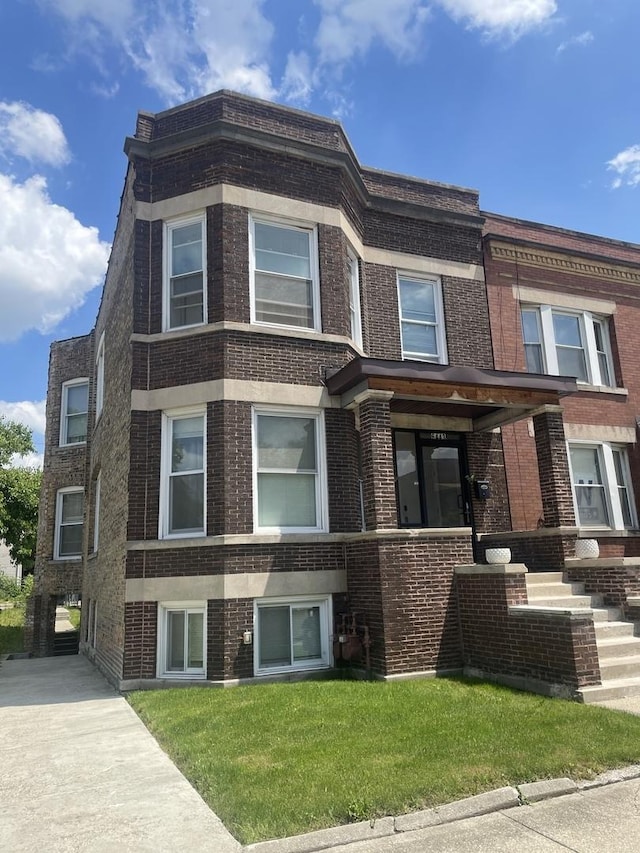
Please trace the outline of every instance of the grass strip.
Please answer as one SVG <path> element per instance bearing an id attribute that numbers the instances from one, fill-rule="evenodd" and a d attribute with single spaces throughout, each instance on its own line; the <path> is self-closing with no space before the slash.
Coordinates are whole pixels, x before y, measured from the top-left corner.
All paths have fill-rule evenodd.
<path id="1" fill-rule="evenodd" d="M 13 607 L 13 608 L 0 610 L 0 654 L 5 654 L 22 652 L 24 648 L 24 629 L 25 611 L 24 606 Z"/>
<path id="2" fill-rule="evenodd" d="M 350 822 L 426 808 L 506 785 L 557 777 L 590 778 L 603 770 L 640 761 L 640 718 L 601 708 L 522 693 L 499 686 L 454 678 L 392 682 L 321 681 L 239 687 L 227 690 L 186 688 L 131 693 L 128 699 L 159 742 L 232 833 L 245 844 Z"/>

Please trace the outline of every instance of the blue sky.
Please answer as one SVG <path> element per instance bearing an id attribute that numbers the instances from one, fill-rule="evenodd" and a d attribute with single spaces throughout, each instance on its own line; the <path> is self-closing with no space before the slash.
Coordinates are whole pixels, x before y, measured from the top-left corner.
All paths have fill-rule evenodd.
<path id="1" fill-rule="evenodd" d="M 482 209 L 640 243 L 640 52 L 637 48 L 640 8 L 638 0 L 215 0 L 1 0 L 0 21 L 4 62 L 0 66 L 0 413 L 32 426 L 37 448 L 42 448 L 49 342 L 89 332 L 94 322 L 126 168 L 122 142 L 134 129 L 137 109 L 155 111 L 225 87 L 341 119 L 362 164 L 479 189 Z"/>

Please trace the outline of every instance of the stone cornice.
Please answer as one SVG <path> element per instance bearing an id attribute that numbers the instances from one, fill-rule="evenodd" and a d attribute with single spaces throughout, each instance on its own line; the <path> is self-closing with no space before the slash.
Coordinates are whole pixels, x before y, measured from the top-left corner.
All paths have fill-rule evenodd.
<path id="1" fill-rule="evenodd" d="M 590 259 L 572 254 L 566 254 L 559 251 L 554 251 L 492 240 L 490 244 L 492 260 L 505 261 L 525 266 L 539 268 L 578 275 L 583 277 L 631 285 L 640 286 L 640 254 L 638 268 L 618 263 L 608 263 L 603 260 Z"/>

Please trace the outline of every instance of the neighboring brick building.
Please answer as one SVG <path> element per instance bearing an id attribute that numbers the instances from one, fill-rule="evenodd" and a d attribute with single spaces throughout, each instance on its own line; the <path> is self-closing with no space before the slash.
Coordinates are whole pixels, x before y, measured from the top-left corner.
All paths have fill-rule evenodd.
<path id="1" fill-rule="evenodd" d="M 53 345 L 36 594 L 32 600 L 33 647 L 43 654 L 51 644 L 51 608 L 63 585 L 75 593 L 82 577 L 83 649 L 116 685 L 127 687 L 160 679 L 204 680 L 219 683 L 264 676 L 291 677 L 355 660 L 383 678 L 460 670 L 465 662 L 454 568 L 481 558 L 485 541 L 514 529 L 537 529 L 541 511 L 525 517 L 501 448 L 505 425 L 535 423 L 535 444 L 527 449 L 527 472 L 543 502 L 550 567 L 570 553 L 576 532 L 560 400 L 576 388 L 573 378 L 527 374 L 523 356 L 518 361 L 492 342 L 489 313 L 501 305 L 499 295 L 487 300 L 483 262 L 482 223 L 476 192 L 361 167 L 339 123 L 237 94 L 221 92 L 156 115 L 139 113 L 135 137 L 126 141 L 129 167 L 97 326 L 88 337 Z M 540 676 L 542 632 L 534 623 L 530 635 L 537 638 L 536 679 Z M 517 325 L 510 317 L 503 334 L 517 347 Z M 467 615 L 474 581 L 460 580 Z M 539 540 L 529 553 L 525 536 L 521 556 L 535 563 Z M 574 643 L 571 625 L 563 635 L 568 648 Z M 77 515 L 84 494 L 84 524 Z"/>
<path id="2" fill-rule="evenodd" d="M 599 540 L 601 554 L 613 557 L 640 557 L 640 540 L 632 483 L 640 483 L 640 456 L 637 450 L 637 420 L 640 413 L 640 344 L 637 293 L 640 282 L 640 247 L 612 240 L 487 213 L 484 229 L 485 263 L 496 367 L 505 369 L 577 376 L 577 392 L 562 401 L 564 431 L 569 447 L 571 498 L 581 535 L 591 535 Z M 517 532 L 547 527 L 537 480 L 537 462 L 533 423 L 522 421 L 503 430 L 512 529 Z M 517 553 L 519 537 L 514 533 L 511 540 Z"/>

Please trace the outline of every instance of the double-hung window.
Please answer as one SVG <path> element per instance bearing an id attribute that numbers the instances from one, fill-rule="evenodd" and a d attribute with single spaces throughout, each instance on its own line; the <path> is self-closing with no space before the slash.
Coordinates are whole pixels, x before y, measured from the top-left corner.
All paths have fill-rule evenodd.
<path id="1" fill-rule="evenodd" d="M 65 382 L 62 387 L 62 395 L 60 445 L 68 445 L 82 443 L 87 441 L 88 413 L 89 381 L 85 377 Z"/>
<path id="2" fill-rule="evenodd" d="M 350 248 L 347 253 L 347 260 L 349 284 L 349 301 L 350 323 L 351 339 L 361 348 L 362 346 L 362 327 L 361 320 L 360 287 L 359 262 L 357 256 Z"/>
<path id="3" fill-rule="evenodd" d="M 161 500 L 161 522 L 160 537 L 204 535 L 206 529 L 205 516 L 205 484 L 206 454 L 205 449 L 206 419 L 203 411 L 177 413 L 165 413 L 163 421 L 163 446 Z"/>
<path id="4" fill-rule="evenodd" d="M 159 677 L 182 677 L 205 678 L 205 638 L 206 607 L 204 603 L 164 603 L 159 606 L 158 655 L 158 665 L 157 669 Z"/>
<path id="5" fill-rule="evenodd" d="M 97 477 L 95 482 L 94 515 L 94 526 L 93 549 L 94 553 L 97 553 L 99 545 L 100 506 L 101 498 L 101 471 Z"/>
<path id="6" fill-rule="evenodd" d="M 287 532 L 321 531 L 326 529 L 326 479 L 324 453 L 324 427 L 322 413 L 318 412 L 279 410 L 254 410 L 254 509 L 255 529 L 260 531 Z"/>
<path id="7" fill-rule="evenodd" d="M 206 281 L 204 217 L 200 216 L 165 224 L 165 265 L 164 326 L 166 330 L 197 325 L 205 322 L 206 312 Z"/>
<path id="8" fill-rule="evenodd" d="M 56 503 L 56 521 L 54 543 L 54 559 L 79 559 L 82 555 L 83 534 L 84 490 L 78 487 L 68 487 L 58 491 Z"/>
<path id="9" fill-rule="evenodd" d="M 635 526 L 635 511 L 630 484 L 629 464 L 626 449 L 622 446 L 609 444 L 605 442 L 598 443 L 569 442 L 569 453 L 575 508 L 578 524 L 582 527 L 607 527 L 615 529 L 631 528 Z"/>
<path id="10" fill-rule="evenodd" d="M 399 273 L 398 282 L 399 308 L 403 359 L 418 360 L 439 363 L 446 363 L 447 357 L 440 281 L 436 279 L 425 279 Z"/>
<path id="11" fill-rule="evenodd" d="M 572 376 L 580 382 L 603 386 L 612 386 L 612 374 L 607 320 L 586 311 L 572 311 L 546 305 L 536 306 L 524 306 L 521 311 L 522 329 L 527 368 L 528 372 Z"/>
<path id="12" fill-rule="evenodd" d="M 300 600 L 290 599 L 265 599 L 256 601 L 254 614 L 256 639 L 254 646 L 256 674 L 302 670 L 326 667 L 330 665 L 329 639 L 330 635 L 330 604 L 328 596 Z"/>
<path id="13" fill-rule="evenodd" d="M 105 355 L 104 332 L 100 338 L 97 351 L 96 362 L 96 420 L 99 418 L 103 407 L 104 389 L 104 363 Z"/>
<path id="14" fill-rule="evenodd" d="M 276 221 L 252 218 L 251 223 L 252 307 L 252 322 L 320 330 L 320 313 L 318 283 L 317 242 L 315 229 Z"/>

